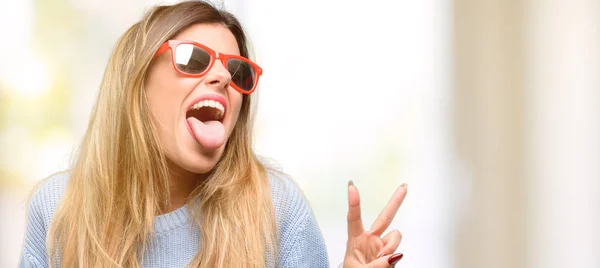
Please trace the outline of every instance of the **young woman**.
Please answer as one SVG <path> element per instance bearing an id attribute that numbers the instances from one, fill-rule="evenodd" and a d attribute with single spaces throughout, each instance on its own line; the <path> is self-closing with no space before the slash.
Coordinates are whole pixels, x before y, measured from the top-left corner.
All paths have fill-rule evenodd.
<path id="1" fill-rule="evenodd" d="M 251 93 L 256 90 L 263 69 L 249 59 L 246 37 L 240 23 L 233 15 L 200 1 L 190 1 L 170 6 L 156 6 L 140 21 L 127 30 L 118 42 L 106 69 L 98 97 L 76 162 L 70 171 L 50 177 L 37 188 L 29 205 L 27 229 L 19 267 L 328 267 L 329 263 L 323 239 L 311 210 L 298 187 L 284 175 L 268 168 L 258 160 L 251 147 Z M 349 182 L 348 242 L 343 267 L 389 267 L 401 258 L 401 254 L 392 255 L 400 243 L 401 234 L 394 230 L 381 239 L 406 194 L 406 186 L 400 186 L 371 229 L 367 232 L 362 227 L 358 190 Z"/>

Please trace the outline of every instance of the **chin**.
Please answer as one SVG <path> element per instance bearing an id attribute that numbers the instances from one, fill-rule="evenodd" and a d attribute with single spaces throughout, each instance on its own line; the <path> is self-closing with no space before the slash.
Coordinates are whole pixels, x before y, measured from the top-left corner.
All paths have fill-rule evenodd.
<path id="1" fill-rule="evenodd" d="M 205 174 L 209 173 L 213 170 L 216 165 L 216 160 L 215 162 L 195 163 L 194 163 L 190 165 L 183 165 L 182 168 L 192 173 L 197 174 Z"/>
<path id="2" fill-rule="evenodd" d="M 187 157 L 176 162 L 180 167 L 192 173 L 199 174 L 205 174 L 211 172 L 215 167 L 218 162 L 221 158 L 224 150 L 224 146 L 210 153 L 201 153 L 195 152 L 191 153 L 191 157 Z"/>

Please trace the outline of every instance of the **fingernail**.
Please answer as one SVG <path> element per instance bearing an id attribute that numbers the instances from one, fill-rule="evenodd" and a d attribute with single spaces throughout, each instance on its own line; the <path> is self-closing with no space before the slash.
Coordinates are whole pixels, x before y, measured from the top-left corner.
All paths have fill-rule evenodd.
<path id="1" fill-rule="evenodd" d="M 354 185 L 352 180 L 349 180 L 348 183 L 348 187 L 351 186 L 353 186 Z"/>
<path id="2" fill-rule="evenodd" d="M 402 182 L 401 187 L 407 188 L 407 183 L 403 183 Z"/>
<path id="3" fill-rule="evenodd" d="M 388 259 L 388 263 L 392 266 L 393 266 L 399 261 L 403 258 L 403 254 L 401 253 L 396 253 L 398 254 L 394 254 Z"/>

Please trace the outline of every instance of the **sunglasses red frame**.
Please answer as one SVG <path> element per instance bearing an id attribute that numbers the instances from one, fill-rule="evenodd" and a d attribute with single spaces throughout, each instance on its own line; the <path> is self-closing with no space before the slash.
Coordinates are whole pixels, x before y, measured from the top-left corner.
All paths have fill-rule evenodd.
<path id="1" fill-rule="evenodd" d="M 219 53 L 208 47 L 197 42 L 186 40 L 168 40 L 159 47 L 153 58 L 154 59 L 166 51 L 171 49 L 171 61 L 174 69 L 180 74 L 189 77 L 200 77 L 205 75 L 213 66 L 216 60 L 219 59 L 225 68 L 227 68 L 227 63 L 229 59 L 234 58 L 245 62 L 251 65 L 255 72 L 256 76 L 252 90 L 245 90 L 239 87 L 232 82 L 229 84 L 236 90 L 244 94 L 251 94 L 257 87 L 259 79 L 262 74 L 262 68 L 255 63 L 242 56 Z M 193 74 L 184 72 L 177 68 L 175 61 L 176 47 L 181 44 L 190 44 L 201 48 L 208 52 L 211 60 L 206 70 L 198 74 Z"/>

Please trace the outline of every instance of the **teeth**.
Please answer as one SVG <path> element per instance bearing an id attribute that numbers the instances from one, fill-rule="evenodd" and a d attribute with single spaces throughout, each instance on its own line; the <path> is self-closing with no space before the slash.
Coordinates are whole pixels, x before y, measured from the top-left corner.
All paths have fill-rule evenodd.
<path id="1" fill-rule="evenodd" d="M 198 109 L 202 107 L 210 107 L 218 109 L 220 111 L 220 115 L 221 117 L 224 113 L 224 106 L 220 102 L 212 100 L 202 100 L 204 101 L 200 101 L 194 104 L 190 109 Z"/>
<path id="2" fill-rule="evenodd" d="M 224 111 L 224 107 L 221 103 L 217 102 L 216 101 L 216 106 L 214 107 L 218 109 L 223 113 Z"/>

